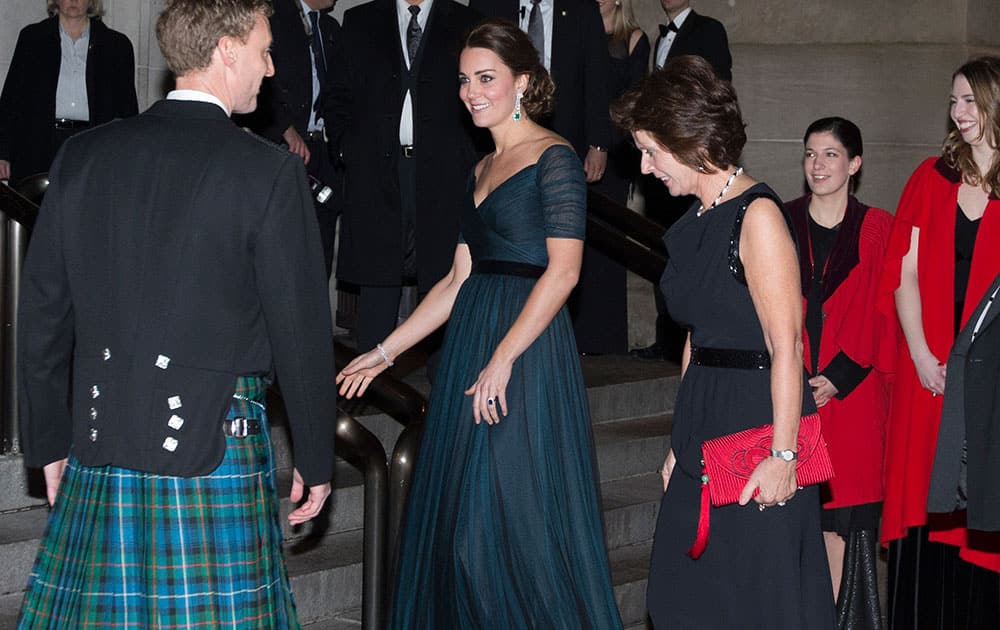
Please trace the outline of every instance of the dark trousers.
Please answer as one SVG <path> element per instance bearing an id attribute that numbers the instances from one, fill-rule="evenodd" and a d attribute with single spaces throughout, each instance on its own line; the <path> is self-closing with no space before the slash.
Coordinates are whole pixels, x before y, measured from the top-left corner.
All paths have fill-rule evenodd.
<path id="1" fill-rule="evenodd" d="M 402 252 L 386 252 L 387 256 L 400 256 L 402 260 L 402 267 L 399 285 L 387 286 L 360 285 L 358 319 L 355 334 L 359 352 L 366 352 L 383 340 L 395 328 L 400 304 L 402 284 L 415 281 L 416 273 L 415 220 L 416 210 L 415 196 L 416 180 L 416 165 L 414 159 L 399 155 L 397 172 L 400 192 Z M 385 229 L 393 229 L 390 225 Z"/>
<path id="2" fill-rule="evenodd" d="M 910 527 L 907 537 L 890 542 L 888 562 L 888 596 L 887 609 L 889 630 L 984 630 L 1000 628 L 1000 574 L 967 562 L 959 557 L 959 547 L 928 541 L 928 527 Z"/>
<path id="3" fill-rule="evenodd" d="M 313 190 L 313 200 L 319 226 L 327 278 L 331 274 L 333 266 L 336 234 L 336 226 L 341 207 L 340 200 L 342 190 L 338 180 L 339 176 L 335 170 L 330 156 L 327 143 L 320 137 L 306 136 L 305 140 L 310 153 L 310 159 L 306 166 L 307 174 L 320 182 L 320 188 L 325 185 L 331 187 L 331 193 L 328 199 L 322 203 L 316 200 L 315 196 L 318 190 Z"/>

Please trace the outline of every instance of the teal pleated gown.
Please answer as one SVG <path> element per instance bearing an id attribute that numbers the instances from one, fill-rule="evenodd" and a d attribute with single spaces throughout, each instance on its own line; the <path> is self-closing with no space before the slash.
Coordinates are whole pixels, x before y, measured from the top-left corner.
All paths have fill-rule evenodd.
<path id="1" fill-rule="evenodd" d="M 585 231 L 586 186 L 580 161 L 570 148 L 558 144 L 545 150 L 537 164 L 526 167 L 501 184 L 476 208 L 472 201 L 472 182 L 462 220 L 462 235 L 472 254 L 475 272 L 463 283 L 451 313 L 404 520 L 390 626 L 395 629 L 481 629 L 610 630 L 622 628 L 611 584 L 602 526 L 590 416 L 570 319 L 565 305 L 534 343 L 515 361 L 506 393 L 509 414 L 496 425 L 474 424 L 471 396 L 465 395 L 521 311 L 536 281 L 531 275 L 547 265 L 546 237 L 583 239 Z"/>

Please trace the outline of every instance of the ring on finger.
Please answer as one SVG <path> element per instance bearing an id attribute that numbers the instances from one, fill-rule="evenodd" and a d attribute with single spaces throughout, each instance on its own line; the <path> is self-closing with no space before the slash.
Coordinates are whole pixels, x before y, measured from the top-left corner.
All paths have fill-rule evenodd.
<path id="1" fill-rule="evenodd" d="M 783 507 L 786 505 L 786 501 L 779 501 L 776 506 Z"/>
<path id="2" fill-rule="evenodd" d="M 494 397 L 490 397 L 487 399 L 487 403 L 489 406 L 493 406 L 495 403 L 495 399 Z"/>
<path id="3" fill-rule="evenodd" d="M 760 512 L 763 512 L 766 508 L 766 506 L 764 504 L 760 503 L 758 503 L 758 508 Z"/>

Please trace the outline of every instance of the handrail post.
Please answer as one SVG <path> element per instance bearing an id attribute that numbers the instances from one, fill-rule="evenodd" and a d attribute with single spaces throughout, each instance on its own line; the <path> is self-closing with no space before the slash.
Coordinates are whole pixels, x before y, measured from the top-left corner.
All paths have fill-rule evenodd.
<path id="1" fill-rule="evenodd" d="M 411 484 L 424 426 L 423 417 L 409 421 L 397 439 L 389 465 L 389 518 L 387 536 L 390 578 L 395 580 L 396 563 L 404 509 Z M 390 583 L 388 587 L 391 592 L 394 585 Z"/>
<path id="2" fill-rule="evenodd" d="M 8 302 L 6 287 L 11 283 L 8 274 L 8 246 L 7 241 L 8 225 L 15 223 L 7 217 L 6 213 L 0 210 L 0 281 L 4 287 L 3 292 L 0 296 L 0 371 L 0 415 L 0 454 L 6 454 L 13 449 L 17 431 L 15 424 L 15 417 L 9 414 L 8 404 L 12 397 L 16 400 L 16 390 L 11 391 L 9 381 L 14 381 L 10 376 L 8 354 L 11 350 L 8 340 L 9 316 L 12 307 Z"/>
<path id="3" fill-rule="evenodd" d="M 386 500 L 388 480 L 385 451 L 377 438 L 355 419 L 344 413 L 339 413 L 337 421 L 336 431 L 338 455 L 347 458 L 362 458 L 364 462 L 364 493 L 362 623 L 363 630 L 382 630 L 385 626 L 386 542 Z"/>

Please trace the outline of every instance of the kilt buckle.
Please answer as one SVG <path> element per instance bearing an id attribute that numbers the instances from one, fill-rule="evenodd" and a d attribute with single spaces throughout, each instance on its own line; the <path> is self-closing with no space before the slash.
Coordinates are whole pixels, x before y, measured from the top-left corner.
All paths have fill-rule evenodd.
<path id="1" fill-rule="evenodd" d="M 255 419 L 250 419 L 240 416 L 223 422 L 223 431 L 226 436 L 243 439 L 250 435 L 255 435 L 261 433 L 261 426 L 259 421 Z"/>

